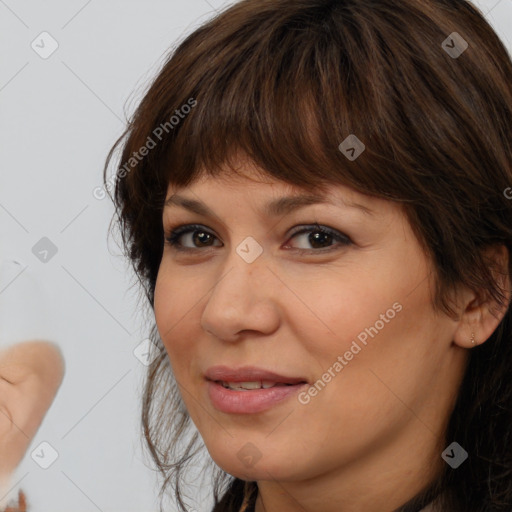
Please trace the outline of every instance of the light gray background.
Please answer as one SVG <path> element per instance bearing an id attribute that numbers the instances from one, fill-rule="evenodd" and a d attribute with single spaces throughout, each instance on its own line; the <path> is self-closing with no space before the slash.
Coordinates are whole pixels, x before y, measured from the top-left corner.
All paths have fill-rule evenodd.
<path id="1" fill-rule="evenodd" d="M 31 512 L 141 512 L 157 510 L 155 474 L 144 464 L 139 431 L 140 396 L 145 366 L 132 353 L 149 334 L 145 318 L 136 307 L 137 291 L 129 286 L 134 279 L 114 239 L 107 240 L 107 230 L 114 211 L 109 199 L 97 200 L 92 191 L 102 184 L 103 160 L 148 83 L 159 68 L 170 46 L 233 1 L 213 0 L 108 0 L 70 0 L 66 1 L 0 0 L 0 260 L 0 346 L 35 337 L 52 340 L 61 346 L 66 362 L 66 375 L 58 394 L 12 481 L 15 486 L 9 496 L 14 497 L 19 485 L 27 492 Z M 512 0 L 481 0 L 476 2 L 512 53 Z M 41 47 L 40 34 L 46 30 L 58 43 L 58 49 L 45 60 L 30 47 L 34 39 Z M 57 247 L 57 253 L 44 264 L 31 249 L 45 236 Z M 48 442 L 59 455 L 49 469 L 42 469 L 30 454 L 45 454 L 37 460 L 51 457 L 51 451 L 42 442 Z M 198 512 L 209 512 L 209 502 L 197 503 Z"/>

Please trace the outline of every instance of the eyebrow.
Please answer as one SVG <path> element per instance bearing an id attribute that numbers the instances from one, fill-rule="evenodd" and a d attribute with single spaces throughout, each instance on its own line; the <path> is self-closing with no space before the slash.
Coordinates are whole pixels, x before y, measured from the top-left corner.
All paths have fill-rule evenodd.
<path id="1" fill-rule="evenodd" d="M 275 199 L 266 204 L 264 211 L 271 217 L 276 217 L 288 214 L 303 207 L 315 204 L 334 204 L 323 195 L 309 194 L 288 196 Z M 216 217 L 216 214 L 202 202 L 176 194 L 174 194 L 165 201 L 164 207 L 178 206 L 202 216 Z M 359 210 L 368 215 L 372 215 L 376 212 L 361 204 L 343 200 L 342 205 Z"/>

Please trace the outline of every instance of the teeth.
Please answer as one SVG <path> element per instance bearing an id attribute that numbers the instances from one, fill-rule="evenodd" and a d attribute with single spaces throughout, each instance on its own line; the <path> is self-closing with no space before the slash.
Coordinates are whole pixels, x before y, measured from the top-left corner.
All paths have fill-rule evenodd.
<path id="1" fill-rule="evenodd" d="M 283 384 L 278 384 L 274 382 L 270 381 L 263 381 L 241 382 L 233 383 L 229 382 L 221 381 L 223 387 L 234 390 L 253 390 L 262 388 L 265 389 L 279 385 L 285 385 Z"/>

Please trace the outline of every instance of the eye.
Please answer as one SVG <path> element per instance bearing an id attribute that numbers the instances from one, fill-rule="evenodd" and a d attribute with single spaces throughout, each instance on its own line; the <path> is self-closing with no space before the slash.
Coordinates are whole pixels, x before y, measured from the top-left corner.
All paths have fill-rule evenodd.
<path id="1" fill-rule="evenodd" d="M 216 237 L 210 232 L 199 225 L 186 225 L 184 226 L 180 226 L 166 234 L 165 242 L 177 250 L 184 251 L 194 251 L 197 247 L 183 247 L 182 242 L 179 240 L 186 235 L 188 240 L 194 244 L 198 243 L 199 249 L 201 246 L 206 247 L 212 247 L 211 243 Z"/>
<path id="2" fill-rule="evenodd" d="M 290 235 L 291 238 L 296 238 L 307 234 L 308 236 L 303 238 L 306 244 L 310 244 L 310 247 L 291 248 L 296 250 L 301 253 L 314 253 L 330 251 L 333 246 L 333 242 L 337 242 L 339 246 L 347 246 L 352 244 L 351 239 L 345 235 L 333 229 L 316 224 L 308 227 L 301 226 Z M 165 243 L 171 246 L 178 251 L 196 251 L 202 247 L 213 247 L 213 241 L 218 240 L 215 235 L 200 225 L 185 225 L 176 228 L 165 234 Z M 187 240 L 193 246 L 183 246 L 183 240 Z M 285 247 L 290 248 L 287 244 Z"/>
<path id="3" fill-rule="evenodd" d="M 335 242 L 342 246 L 352 245 L 352 242 L 350 238 L 336 230 L 315 224 L 315 225 L 307 227 L 302 227 L 291 233 L 291 238 L 302 238 L 298 235 L 308 235 L 307 237 L 303 237 L 304 242 L 311 245 L 314 249 L 310 249 L 307 247 L 298 247 L 299 252 L 324 252 L 329 251 L 333 247 L 332 243 Z"/>

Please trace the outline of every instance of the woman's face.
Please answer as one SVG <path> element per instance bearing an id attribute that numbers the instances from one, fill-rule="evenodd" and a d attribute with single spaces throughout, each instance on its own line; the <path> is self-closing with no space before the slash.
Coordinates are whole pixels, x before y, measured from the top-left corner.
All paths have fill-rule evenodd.
<path id="1" fill-rule="evenodd" d="M 376 457 L 396 461 L 387 467 L 392 473 L 405 460 L 413 461 L 415 456 L 439 458 L 443 447 L 437 440 L 450 411 L 460 382 L 464 351 L 451 342 L 458 323 L 432 309 L 433 282 L 427 259 L 402 212 L 394 203 L 365 196 L 343 186 L 333 186 L 324 202 L 269 209 L 266 204 L 306 191 L 268 178 L 262 181 L 257 169 L 242 160 L 243 177 L 204 178 L 183 189 L 168 188 L 168 198 L 177 193 L 173 201 L 163 209 L 163 224 L 166 234 L 180 225 L 200 225 L 177 237 L 178 248 L 166 243 L 157 279 L 154 306 L 157 325 L 186 406 L 214 461 L 227 472 L 242 479 L 295 481 L 311 478 L 325 473 L 366 466 L 366 482 L 371 481 L 370 467 L 380 475 Z M 210 368 L 220 365 L 236 370 L 251 366 L 307 383 L 266 390 L 231 390 L 206 379 Z M 215 373 L 213 380 L 260 381 L 259 374 L 224 377 Z M 192 212 L 191 202 L 198 202 L 212 213 Z"/>

